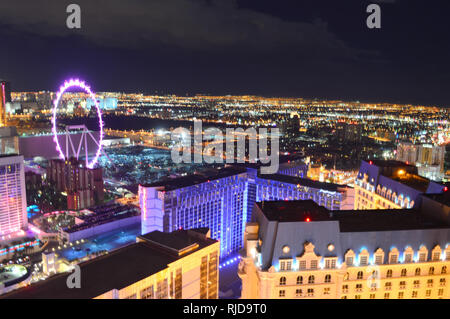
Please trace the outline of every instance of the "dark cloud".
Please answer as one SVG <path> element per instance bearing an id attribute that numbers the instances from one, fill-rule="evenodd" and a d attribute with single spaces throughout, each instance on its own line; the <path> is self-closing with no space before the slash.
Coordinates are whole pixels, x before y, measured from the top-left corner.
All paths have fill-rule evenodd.
<path id="1" fill-rule="evenodd" d="M 323 21 L 305 22 L 291 22 L 266 14 L 245 9 L 239 9 L 233 0 L 200 1 L 188 0 L 153 0 L 149 1 L 133 0 L 100 0 L 96 1 L 86 0 L 77 1 L 82 11 L 82 30 L 69 30 L 65 25 L 66 14 L 65 7 L 69 4 L 60 0 L 56 5 L 54 0 L 24 0 L 13 5 L 4 1 L 0 3 L 0 20 L 5 25 L 21 31 L 42 36 L 65 37 L 75 34 L 99 44 L 114 47 L 139 47 L 162 45 L 176 46 L 185 49 L 207 51 L 221 50 L 225 48 L 264 53 L 276 50 L 291 50 L 306 53 L 316 58 L 332 55 L 336 57 L 355 58 L 360 53 L 347 45 L 327 29 L 327 25 Z"/>

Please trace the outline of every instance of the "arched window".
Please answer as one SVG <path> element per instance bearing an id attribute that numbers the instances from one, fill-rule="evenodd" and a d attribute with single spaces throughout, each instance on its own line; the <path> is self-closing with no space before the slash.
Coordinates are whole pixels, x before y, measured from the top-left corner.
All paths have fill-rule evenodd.
<path id="1" fill-rule="evenodd" d="M 446 274 L 447 272 L 447 266 L 442 266 L 441 273 L 442 274 Z"/>
<path id="2" fill-rule="evenodd" d="M 302 276 L 298 276 L 297 279 L 297 285 L 299 285 L 303 284 L 303 277 Z"/>
<path id="3" fill-rule="evenodd" d="M 420 268 L 416 268 L 415 272 L 415 276 L 420 276 L 421 272 L 421 269 Z"/>
<path id="4" fill-rule="evenodd" d="M 331 275 L 329 274 L 328 273 L 325 277 L 325 283 L 330 283 L 331 281 Z"/>
<path id="5" fill-rule="evenodd" d="M 363 278 L 363 272 L 361 271 L 360 270 L 357 274 L 357 278 L 358 280 L 362 280 Z"/>
<path id="6" fill-rule="evenodd" d="M 386 277 L 388 278 L 391 278 L 392 276 L 392 269 L 390 269 L 388 270 L 387 271 Z"/>
<path id="7" fill-rule="evenodd" d="M 434 267 L 430 267 L 429 269 L 429 273 L 427 274 L 432 275 L 434 274 L 434 269 L 435 271 Z"/>
<path id="8" fill-rule="evenodd" d="M 280 277 L 280 279 L 279 284 L 282 285 L 286 285 L 286 277 L 282 276 L 284 277 Z"/>
<path id="9" fill-rule="evenodd" d="M 314 275 L 310 275 L 312 276 L 309 276 L 308 281 L 309 284 L 314 284 L 315 280 L 315 279 Z"/>
<path id="10" fill-rule="evenodd" d="M 349 279 L 349 273 L 347 272 L 344 276 L 344 281 L 350 280 Z"/>
<path id="11" fill-rule="evenodd" d="M 405 268 L 401 270 L 401 276 L 404 277 L 407 275 L 407 268 L 406 270 Z"/>

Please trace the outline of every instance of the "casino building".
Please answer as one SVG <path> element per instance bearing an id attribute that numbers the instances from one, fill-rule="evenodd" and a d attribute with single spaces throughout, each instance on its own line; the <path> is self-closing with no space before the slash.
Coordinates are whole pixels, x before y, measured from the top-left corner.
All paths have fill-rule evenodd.
<path id="1" fill-rule="evenodd" d="M 179 230 L 171 233 L 154 232 L 137 237 L 137 242 L 88 261 L 79 264 L 80 288 L 69 288 L 67 282 L 77 282 L 70 278 L 75 272 L 67 272 L 54 275 L 47 279 L 8 293 L 0 297 L 6 299 L 218 299 L 218 282 L 219 242 L 208 237 L 210 233 L 208 229 Z M 57 263 L 57 259 L 54 253 L 43 253 L 43 267 L 46 272 L 59 271 L 54 268 Z"/>
<path id="2" fill-rule="evenodd" d="M 252 213 L 252 221 L 246 224 L 241 261 L 239 265 L 238 274 L 242 281 L 242 289 L 241 298 L 284 299 L 320 298 L 367 299 L 450 298 L 449 282 L 450 278 L 450 222 L 448 216 L 450 202 L 449 193 L 430 195 L 423 207 L 417 205 L 412 209 L 403 209 L 332 211 L 315 203 L 311 200 L 299 201 L 281 201 L 261 202 L 256 204 Z"/>
<path id="3" fill-rule="evenodd" d="M 420 205 L 421 194 L 426 194 L 439 193 L 443 191 L 444 186 L 418 175 L 416 166 L 396 161 L 386 161 L 374 160 L 372 161 L 362 161 L 360 169 L 355 182 L 355 200 L 354 205 L 355 209 L 392 209 L 411 208 Z"/>
<path id="4" fill-rule="evenodd" d="M 221 256 L 225 257 L 239 250 L 242 246 L 245 223 L 251 219 L 251 212 L 255 202 L 267 200 L 287 200 L 310 199 L 332 210 L 337 209 L 342 209 L 345 201 L 346 187 L 282 174 L 274 174 L 266 175 L 258 173 L 258 169 L 254 167 L 235 165 L 212 171 L 159 182 L 152 184 L 139 186 L 142 232 L 145 233 L 156 230 L 168 232 L 178 229 L 188 229 L 202 227 L 208 227 L 211 231 L 211 237 L 220 240 L 221 250 Z M 289 167 L 287 172 L 296 175 L 304 169 L 304 163 L 295 174 L 293 167 Z"/>
<path id="5" fill-rule="evenodd" d="M 23 230 L 27 229 L 28 223 L 26 207 L 26 194 L 23 156 L 11 155 L 0 155 L 0 237 L 14 233 Z"/>

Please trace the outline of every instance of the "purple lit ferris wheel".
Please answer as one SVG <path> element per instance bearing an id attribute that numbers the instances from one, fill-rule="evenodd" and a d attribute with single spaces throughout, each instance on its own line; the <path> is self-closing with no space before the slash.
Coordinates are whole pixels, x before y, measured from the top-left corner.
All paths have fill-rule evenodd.
<path id="1" fill-rule="evenodd" d="M 67 159 L 72 156 L 79 158 L 81 150 L 81 146 L 84 144 L 86 163 L 87 168 L 92 168 L 95 166 L 102 151 L 103 129 L 103 124 L 101 111 L 95 95 L 86 83 L 77 79 L 71 79 L 65 82 L 60 88 L 57 94 L 52 113 L 52 131 L 54 136 L 53 139 L 56 144 L 56 149 L 61 159 Z M 94 101 L 98 117 L 100 134 L 99 133 L 99 138 L 95 138 L 85 125 L 76 125 L 66 126 L 65 137 L 65 154 L 63 151 L 58 140 L 57 125 L 56 123 L 57 119 L 57 109 L 63 94 L 70 88 L 80 88 L 90 95 L 90 98 Z M 87 141 L 88 137 L 92 139 L 97 147 L 95 153 L 94 158 L 89 161 L 88 154 L 88 143 Z M 81 131 L 81 137 L 77 148 L 75 148 L 70 132 L 76 130 Z"/>

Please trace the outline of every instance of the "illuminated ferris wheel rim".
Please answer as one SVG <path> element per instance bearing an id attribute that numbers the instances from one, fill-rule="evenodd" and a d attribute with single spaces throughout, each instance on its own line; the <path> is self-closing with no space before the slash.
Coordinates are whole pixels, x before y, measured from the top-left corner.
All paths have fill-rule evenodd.
<path id="1" fill-rule="evenodd" d="M 87 165 L 88 168 L 93 168 L 98 161 L 102 150 L 101 148 L 103 137 L 103 124 L 101 111 L 97 100 L 95 95 L 89 86 L 85 82 L 78 79 L 70 79 L 69 81 L 65 81 L 63 85 L 59 89 L 56 99 L 54 103 L 52 114 L 52 131 L 54 136 L 53 138 L 56 145 L 56 149 L 60 158 L 64 160 L 66 158 L 59 144 L 57 130 L 56 126 L 57 110 L 59 103 L 63 95 L 67 89 L 74 87 L 80 88 L 90 95 L 90 97 L 94 102 L 96 108 L 99 121 L 100 135 L 98 143 L 97 142 L 98 147 L 96 151 L 95 156 Z"/>

